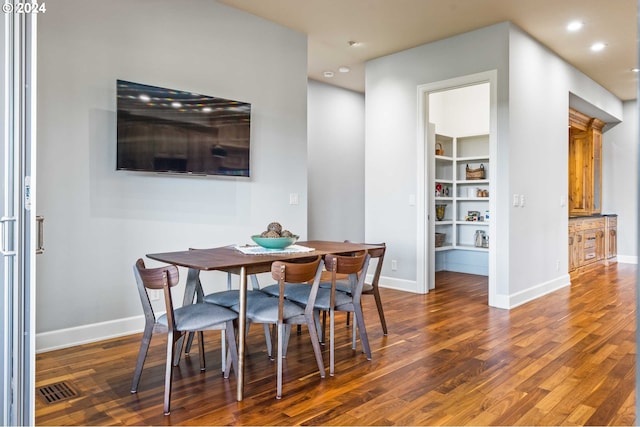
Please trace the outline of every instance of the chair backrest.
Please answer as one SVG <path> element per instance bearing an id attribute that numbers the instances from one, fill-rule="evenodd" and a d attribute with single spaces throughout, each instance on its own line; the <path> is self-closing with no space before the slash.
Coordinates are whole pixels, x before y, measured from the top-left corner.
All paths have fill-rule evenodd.
<path id="1" fill-rule="evenodd" d="M 284 315 L 284 305 L 285 283 L 299 283 L 299 284 L 311 282 L 311 289 L 307 305 L 305 311 L 312 313 L 319 286 L 321 273 L 324 267 L 324 263 L 321 256 L 312 258 L 305 258 L 291 262 L 277 261 L 272 263 L 271 270 L 272 278 L 278 282 L 279 289 L 278 319 L 282 323 Z"/>
<path id="2" fill-rule="evenodd" d="M 371 283 L 372 286 L 377 287 L 381 273 L 382 268 L 385 254 L 386 250 L 386 243 L 379 243 L 384 247 L 380 248 L 373 249 L 367 250 L 372 259 L 377 259 L 377 263 L 376 267 Z"/>
<path id="3" fill-rule="evenodd" d="M 344 274 L 348 275 L 351 288 L 351 294 L 355 303 L 359 303 L 369 262 L 372 257 L 365 250 L 364 252 L 350 255 L 325 255 L 325 268 L 331 273 L 331 303 L 333 306 L 335 298 L 337 275 Z"/>
<path id="4" fill-rule="evenodd" d="M 377 246 L 382 246 L 381 248 L 369 249 L 367 251 L 371 257 L 371 259 L 377 259 L 376 267 L 371 284 L 377 287 L 383 264 L 384 257 L 386 250 L 386 243 L 381 243 L 373 244 Z M 345 240 L 345 242 L 350 242 L 349 240 Z"/>
<path id="5" fill-rule="evenodd" d="M 364 251 L 353 255 L 339 255 L 329 254 L 325 256 L 325 268 L 329 271 L 334 272 L 337 274 L 357 274 L 363 267 L 368 254 Z"/>
<path id="6" fill-rule="evenodd" d="M 322 260 L 321 255 L 310 259 L 299 260 L 296 262 L 291 262 L 277 261 L 272 264 L 271 268 L 272 278 L 278 282 L 282 280 L 289 283 L 302 283 L 312 281 L 315 279 L 319 265 Z"/>
<path id="7" fill-rule="evenodd" d="M 134 267 L 134 271 L 143 307 L 147 321 L 151 318 L 155 323 L 155 316 L 148 296 L 147 289 L 163 290 L 165 301 L 168 324 L 169 328 L 175 329 L 173 313 L 173 303 L 170 289 L 178 284 L 179 276 L 178 268 L 174 265 L 170 265 L 148 269 L 145 266 L 143 259 L 138 259 Z"/>

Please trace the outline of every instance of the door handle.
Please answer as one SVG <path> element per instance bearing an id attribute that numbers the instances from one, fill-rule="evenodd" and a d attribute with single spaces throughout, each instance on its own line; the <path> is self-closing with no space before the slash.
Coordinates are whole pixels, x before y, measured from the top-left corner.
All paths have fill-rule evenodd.
<path id="1" fill-rule="evenodd" d="M 15 256 L 16 254 L 15 250 L 8 248 L 11 238 L 9 234 L 9 230 L 8 226 L 10 222 L 15 223 L 16 219 L 15 217 L 0 217 L 0 230 L 1 234 L 0 243 L 0 255 L 7 256 Z"/>
<path id="2" fill-rule="evenodd" d="M 37 230 L 36 254 L 42 254 L 44 251 L 44 236 L 43 232 L 44 222 L 44 217 L 42 216 L 36 216 Z"/>

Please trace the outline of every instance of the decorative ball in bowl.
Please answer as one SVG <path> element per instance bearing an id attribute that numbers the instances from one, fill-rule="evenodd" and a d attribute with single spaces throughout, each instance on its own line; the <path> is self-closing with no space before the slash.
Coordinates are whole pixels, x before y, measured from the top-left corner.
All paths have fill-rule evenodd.
<path id="1" fill-rule="evenodd" d="M 267 249 L 283 249 L 295 243 L 299 236 L 285 237 L 262 237 L 259 235 L 250 236 L 254 242 L 260 246 Z"/>

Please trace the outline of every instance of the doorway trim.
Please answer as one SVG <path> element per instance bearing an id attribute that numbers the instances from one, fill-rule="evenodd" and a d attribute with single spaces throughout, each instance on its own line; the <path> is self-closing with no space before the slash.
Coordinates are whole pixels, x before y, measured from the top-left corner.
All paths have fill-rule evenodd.
<path id="1" fill-rule="evenodd" d="M 491 160 L 489 167 L 489 176 L 497 178 L 497 70 L 488 71 L 425 84 L 417 87 L 417 128 L 417 187 L 416 206 L 417 231 L 416 254 L 416 291 L 423 294 L 429 292 L 429 275 L 436 273 L 429 270 L 430 243 L 429 236 L 429 210 L 427 193 L 428 183 L 428 158 L 427 143 L 429 119 L 429 94 L 489 82 L 490 102 L 489 148 Z M 497 300 L 496 289 L 496 279 L 497 261 L 495 244 L 499 241 L 496 235 L 497 228 L 495 224 L 498 218 L 495 188 L 495 178 L 490 182 L 490 191 L 491 197 L 489 203 L 492 221 L 489 228 L 492 244 L 489 249 L 488 304 L 492 306 L 500 306 Z"/>

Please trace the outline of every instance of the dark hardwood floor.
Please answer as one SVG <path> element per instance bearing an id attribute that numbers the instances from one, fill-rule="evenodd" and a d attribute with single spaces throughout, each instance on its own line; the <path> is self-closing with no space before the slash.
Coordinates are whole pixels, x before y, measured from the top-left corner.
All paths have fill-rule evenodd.
<path id="1" fill-rule="evenodd" d="M 283 399 L 275 400 L 275 363 L 267 359 L 261 325 L 253 325 L 248 338 L 245 401 L 235 401 L 235 375 L 224 381 L 220 371 L 219 333 L 205 334 L 208 370 L 200 373 L 197 352 L 182 360 L 175 373 L 171 415 L 163 417 L 162 404 L 165 340 L 159 336 L 154 337 L 137 395 L 129 392 L 140 334 L 37 355 L 36 390 L 53 383 L 66 382 L 79 393 L 75 398 L 48 404 L 36 397 L 36 424 L 41 425 L 635 425 L 635 265 L 619 264 L 595 270 L 574 281 L 573 285 L 509 311 L 487 307 L 487 278 L 454 273 L 439 273 L 438 288 L 425 296 L 385 289 L 381 290 L 390 334 L 383 337 L 373 298 L 366 298 L 364 308 L 373 355 L 372 362 L 350 347 L 350 328 L 345 327 L 344 316 L 337 316 L 336 376 L 319 379 L 306 329 L 298 336 L 292 335 L 285 365 Z"/>

